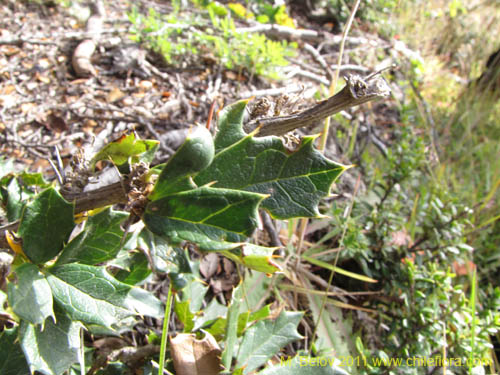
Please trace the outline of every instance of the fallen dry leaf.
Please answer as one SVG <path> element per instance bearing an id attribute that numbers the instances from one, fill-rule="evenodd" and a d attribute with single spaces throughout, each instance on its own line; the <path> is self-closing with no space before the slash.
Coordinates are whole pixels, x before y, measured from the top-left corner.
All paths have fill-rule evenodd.
<path id="1" fill-rule="evenodd" d="M 200 264 L 200 273 L 207 279 L 211 278 L 212 276 L 216 274 L 219 268 L 219 262 L 220 258 L 218 254 L 211 252 L 206 255 L 201 259 Z"/>
<path id="2" fill-rule="evenodd" d="M 45 75 L 43 75 L 37 72 L 35 75 L 35 78 L 39 81 L 46 84 L 50 83 L 51 81 L 49 77 Z"/>
<path id="3" fill-rule="evenodd" d="M 123 98 L 125 95 L 119 88 L 115 87 L 107 94 L 106 101 L 109 103 L 113 103 Z"/>
<path id="4" fill-rule="evenodd" d="M 174 338 L 170 338 L 171 346 L 171 352 L 176 375 L 217 375 L 222 369 L 220 361 L 221 350 L 213 336 L 205 331 L 205 337 L 200 340 L 196 339 L 196 335 L 192 334 L 179 334 Z"/>

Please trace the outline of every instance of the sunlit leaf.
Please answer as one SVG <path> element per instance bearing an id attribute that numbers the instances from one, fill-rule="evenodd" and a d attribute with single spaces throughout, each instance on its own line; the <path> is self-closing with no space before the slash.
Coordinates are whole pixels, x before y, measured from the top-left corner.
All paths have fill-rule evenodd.
<path id="1" fill-rule="evenodd" d="M 89 217 L 82 232 L 80 233 L 65 246 L 56 263 L 61 264 L 76 262 L 86 264 L 97 264 L 115 258 L 120 248 L 123 238 L 123 231 L 120 226 L 128 215 L 124 212 L 114 211 L 109 208 L 97 214 Z"/>
<path id="2" fill-rule="evenodd" d="M 111 160 L 114 164 L 119 166 L 125 164 L 131 157 L 138 156 L 151 150 L 158 146 L 159 141 L 155 140 L 139 140 L 134 133 L 129 133 L 131 134 L 121 136 L 118 140 L 112 142 L 103 147 L 91 160 L 91 167 L 94 168 L 96 163 L 101 160 Z"/>
<path id="3" fill-rule="evenodd" d="M 256 138 L 253 134 L 246 134 L 242 127 L 244 113 L 247 101 L 241 101 L 225 108 L 220 115 L 219 130 L 215 139 L 215 155 L 213 163 L 194 178 L 195 183 L 199 185 L 215 182 L 214 187 L 250 191 L 268 195 L 261 206 L 269 211 L 273 217 L 283 219 L 295 217 L 319 217 L 318 204 L 320 199 L 329 195 L 331 185 L 348 167 L 329 160 L 321 153 L 314 149 L 313 144 L 315 137 L 304 137 L 299 147 L 294 152 L 287 149 L 280 138 L 272 136 Z"/>
<path id="4" fill-rule="evenodd" d="M 23 321 L 20 328 L 20 342 L 31 369 L 33 371 L 38 371 L 47 375 L 60 375 L 67 371 L 72 364 L 77 362 L 81 344 L 81 338 L 80 334 L 81 324 L 71 320 L 63 314 L 57 314 L 57 324 L 50 319 L 48 319 L 42 332 L 39 327 Z"/>
<path id="5" fill-rule="evenodd" d="M 236 368 L 244 367 L 244 373 L 247 374 L 261 366 L 270 358 L 281 350 L 281 348 L 294 341 L 303 338 L 297 331 L 297 327 L 303 315 L 301 312 L 288 312 L 284 311 L 274 320 L 269 320 L 259 321 L 245 332 L 238 354 Z"/>
<path id="6" fill-rule="evenodd" d="M 53 300 L 50 287 L 45 277 L 39 270 L 37 266 L 29 263 L 25 263 L 16 269 L 17 282 L 15 284 L 12 282 L 8 284 L 9 303 L 15 313 L 20 317 L 34 324 L 43 324 L 46 318 L 50 316 L 54 317 L 53 306 Z"/>
<path id="7" fill-rule="evenodd" d="M 101 325 L 108 328 L 125 318 L 136 314 L 147 315 L 158 317 L 163 315 L 160 301 L 151 294 L 142 289 L 136 288 L 120 282 L 107 273 L 103 267 L 98 267 L 72 263 L 51 268 L 47 276 L 55 301 L 72 319 L 82 321 L 83 323 Z"/>

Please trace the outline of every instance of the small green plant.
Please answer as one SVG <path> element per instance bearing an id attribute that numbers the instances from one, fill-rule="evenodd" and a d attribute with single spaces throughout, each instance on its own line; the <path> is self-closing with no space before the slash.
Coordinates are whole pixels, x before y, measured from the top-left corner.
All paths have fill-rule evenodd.
<path id="1" fill-rule="evenodd" d="M 361 272 L 373 279 L 381 281 L 382 297 L 370 299 L 363 307 L 378 311 L 379 328 L 374 330 L 367 325 L 353 323 L 353 331 L 358 334 L 357 353 L 364 358 L 359 367 L 360 373 L 381 374 L 396 368 L 402 373 L 418 374 L 423 366 L 408 362 L 408 358 L 430 358 L 437 363 L 446 356 L 454 360 L 446 364 L 447 368 L 458 373 L 469 367 L 472 358 L 475 363 L 486 368 L 493 363 L 489 352 L 491 348 L 489 335 L 496 333 L 500 327 L 499 303 L 500 289 L 488 286 L 480 298 L 481 304 L 475 302 L 472 283 L 473 249 L 468 243 L 466 234 L 473 211 L 453 196 L 427 173 L 424 142 L 406 127 L 401 129 L 399 138 L 378 170 L 372 168 L 372 184 L 367 195 L 359 198 L 354 202 L 351 217 L 344 217 L 345 207 L 332 206 L 333 230 L 325 235 L 307 255 L 318 253 L 342 238 L 342 250 L 339 256 L 338 264 Z M 335 285 L 358 289 L 362 286 L 337 274 Z M 331 259 L 331 255 L 322 257 L 323 261 Z M 399 365 L 394 359 L 403 361 Z"/>
<path id="2" fill-rule="evenodd" d="M 261 34 L 249 34 L 237 32 L 234 23 L 229 13 L 222 15 L 218 7 L 206 6 L 210 20 L 198 15 L 193 18 L 183 18 L 180 12 L 175 12 L 164 18 L 151 8 L 147 16 L 142 15 L 134 7 L 129 14 L 129 19 L 133 25 L 131 32 L 133 40 L 140 42 L 162 55 L 168 64 L 180 65 L 188 63 L 195 64 L 197 58 L 207 53 L 214 54 L 219 63 L 228 69 L 238 71 L 244 69 L 250 73 L 266 76 L 275 79 L 279 78 L 279 67 L 288 65 L 286 57 L 293 56 L 295 44 L 284 41 L 274 41 Z M 198 30 L 204 28 L 203 32 Z"/>
<path id="3" fill-rule="evenodd" d="M 196 266 L 191 264 L 183 246 L 190 243 L 203 253 L 216 251 L 247 268 L 271 274 L 281 269 L 272 256 L 274 249 L 249 243 L 249 237 L 259 225 L 258 208 L 266 209 L 274 218 L 319 217 L 318 204 L 346 167 L 327 159 L 313 147 L 314 137 L 304 137 L 299 148 L 291 153 L 277 136 L 257 138 L 241 129 L 247 100 L 227 107 L 220 115 L 219 130 L 215 138 L 203 127 L 193 127 L 182 145 L 166 164 L 148 169 L 159 142 L 138 139 L 132 134 L 120 138 L 104 147 L 86 165 L 84 160 L 78 161 L 87 173 L 75 177 L 60 191 L 37 175 L 11 172 L 8 163 L 2 163 L 0 185 L 1 201 L 9 222 L 15 222 L 5 238 L 17 255 L 8 278 L 7 295 L 1 292 L 3 314 L 12 328 L 0 332 L 0 351 L 9 355 L 0 359 L 1 373 L 25 373 L 37 371 L 47 375 L 59 375 L 69 371 L 88 371 L 97 364 L 84 362 L 82 330 L 98 335 L 115 335 L 129 331 L 137 322 L 138 315 L 163 316 L 162 304 L 154 295 L 136 286 L 145 281 L 152 272 L 167 274 L 170 280 L 170 291 L 176 294 L 175 311 L 186 332 L 203 329 L 223 345 L 222 360 L 217 359 L 226 372 L 241 373 L 257 369 L 284 346 L 301 337 L 296 330 L 303 313 L 282 311 L 275 319 L 270 319 L 271 311 L 269 305 L 252 312 L 244 286 L 236 288 L 228 307 L 213 302 L 199 313 L 206 289 L 198 281 Z M 128 185 L 130 213 L 103 207 L 98 198 L 87 200 L 89 192 L 69 203 L 62 195 L 77 194 L 83 181 L 94 175 L 97 162 L 111 161 L 122 174 L 122 183 Z M 90 215 L 77 230 L 73 214 L 92 209 Z M 167 333 L 165 327 L 160 358 L 164 359 Z M 122 225 L 131 228 L 127 234 L 123 232 Z M 139 225 L 129 226 L 139 218 Z"/>

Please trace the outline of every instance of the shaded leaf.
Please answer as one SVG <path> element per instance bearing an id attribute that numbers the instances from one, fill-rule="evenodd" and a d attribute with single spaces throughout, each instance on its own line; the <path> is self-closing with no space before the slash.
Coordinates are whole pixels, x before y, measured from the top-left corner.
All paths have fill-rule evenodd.
<path id="1" fill-rule="evenodd" d="M 3 375 L 25 375 L 30 373 L 30 371 L 23 352 L 17 339 L 18 335 L 18 327 L 9 329 L 5 329 L 0 334 L 0 373 Z"/>
<path id="2" fill-rule="evenodd" d="M 237 358 L 236 368 L 245 367 L 244 372 L 246 374 L 259 367 L 265 363 L 270 358 L 279 352 L 281 348 L 294 341 L 303 338 L 297 331 L 297 327 L 303 315 L 301 312 L 289 312 L 283 311 L 276 320 L 272 321 L 268 320 L 258 322 L 247 330 L 244 335 Z"/>
<path id="3" fill-rule="evenodd" d="M 54 267 L 50 269 L 47 279 L 51 287 L 54 298 L 59 306 L 74 320 L 79 320 L 86 324 L 93 324 L 100 325 L 110 328 L 124 318 L 137 314 L 150 315 L 156 317 L 162 316 L 163 312 L 160 301 L 151 294 L 141 289 L 132 287 L 118 281 L 106 272 L 104 268 L 73 263 Z"/>
<path id="4" fill-rule="evenodd" d="M 19 227 L 19 234 L 23 240 L 23 250 L 27 257 L 33 262 L 38 264 L 43 263 L 55 257 L 61 250 L 65 241 L 67 240 L 74 226 L 73 215 L 73 204 L 68 203 L 55 189 L 49 188 L 36 196 L 32 202 L 28 203 L 23 211 Z"/>
<path id="5" fill-rule="evenodd" d="M 333 183 L 347 167 L 325 158 L 323 154 L 314 149 L 313 144 L 315 137 L 303 137 L 300 145 L 297 150 L 291 151 L 285 148 L 280 138 L 273 136 L 254 138 L 253 134 L 247 135 L 242 129 L 243 117 L 247 101 L 241 101 L 225 108 L 220 115 L 219 130 L 215 139 L 215 156 L 212 164 L 197 175 L 194 179 L 196 184 L 202 185 L 215 181 L 214 187 L 244 190 L 269 195 L 267 199 L 262 203 L 262 207 L 267 209 L 274 218 L 285 219 L 296 217 L 320 217 L 318 206 L 320 199 L 329 195 L 330 188 Z"/>
<path id="6" fill-rule="evenodd" d="M 58 265 L 75 262 L 92 265 L 104 262 L 111 259 L 114 259 L 119 251 L 123 236 L 123 232 L 120 226 L 123 221 L 128 217 L 128 213 L 113 210 L 109 208 L 89 218 L 85 224 L 84 230 L 75 237 L 65 246 L 56 263 Z"/>
<path id="7" fill-rule="evenodd" d="M 143 252 L 136 252 L 131 253 L 130 263 L 131 262 L 130 268 L 127 270 L 121 270 L 115 274 L 115 278 L 120 281 L 129 285 L 138 285 L 142 283 L 151 275 L 151 271 L 149 267 L 149 263 L 147 258 Z"/>
<path id="8" fill-rule="evenodd" d="M 201 310 L 204 298 L 209 288 L 199 279 L 199 276 L 196 270 L 191 274 L 184 274 L 187 281 L 187 284 L 183 290 L 181 300 L 189 302 L 189 308 L 191 312 L 195 313 Z"/>
<path id="9" fill-rule="evenodd" d="M 207 306 L 203 311 L 203 314 L 195 318 L 195 324 L 193 328 L 195 331 L 208 325 L 214 322 L 218 319 L 225 317 L 227 314 L 227 307 L 221 304 L 214 298 Z"/>
<path id="10" fill-rule="evenodd" d="M 8 284 L 8 293 L 9 303 L 15 313 L 20 317 L 34 324 L 43 324 L 46 318 L 50 316 L 54 317 L 53 306 L 53 300 L 50 287 L 45 277 L 39 270 L 37 266 L 29 263 L 26 263 L 16 268 L 17 284 L 12 282 Z"/>
<path id="11" fill-rule="evenodd" d="M 203 251 L 218 251 L 229 257 L 235 261 L 259 271 L 273 273 L 281 268 L 271 260 L 274 249 L 250 244 L 243 242 L 259 224 L 257 208 L 264 196 L 248 192 L 224 189 L 214 189 L 210 187 L 204 187 L 193 190 L 177 193 L 149 203 L 143 218 L 147 228 L 157 235 L 164 236 L 175 244 L 187 241 L 194 243 Z"/>
<path id="12" fill-rule="evenodd" d="M 19 182 L 17 178 L 13 177 L 5 177 L 6 188 L 0 187 L 0 191 L 3 203 L 3 205 L 5 208 L 7 216 L 7 220 L 10 222 L 17 220 L 21 217 L 22 211 L 28 199 L 34 195 L 32 192 L 27 189 Z"/>
<path id="13" fill-rule="evenodd" d="M 212 136 L 206 128 L 199 126 L 189 128 L 189 132 L 184 142 L 172 157 L 170 158 L 160 174 L 153 190 L 149 197 L 150 200 L 155 200 L 180 191 L 191 189 L 197 187 L 188 181 L 188 177 L 191 177 L 205 168 L 212 162 L 214 154 L 214 146 Z"/>
<path id="14" fill-rule="evenodd" d="M 335 306 L 331 306 L 326 310 L 322 308 L 322 297 L 311 294 L 307 294 L 312 316 L 318 325 L 317 333 L 318 338 L 314 343 L 318 350 L 331 355 L 342 356 L 346 358 L 352 357 L 356 351 L 353 345 L 352 339 L 355 335 L 352 331 L 351 321 L 343 316 L 341 309 Z M 351 366 L 347 366 L 346 369 L 351 373 Z M 312 288 L 312 284 L 307 286 Z"/>
<path id="15" fill-rule="evenodd" d="M 47 375 L 59 375 L 65 372 L 72 364 L 77 363 L 80 349 L 80 334 L 81 324 L 77 322 L 72 321 L 63 314 L 57 314 L 57 325 L 50 319 L 47 320 L 43 331 L 37 326 L 22 321 L 20 328 L 20 339 L 21 345 L 32 371 L 38 371 Z"/>

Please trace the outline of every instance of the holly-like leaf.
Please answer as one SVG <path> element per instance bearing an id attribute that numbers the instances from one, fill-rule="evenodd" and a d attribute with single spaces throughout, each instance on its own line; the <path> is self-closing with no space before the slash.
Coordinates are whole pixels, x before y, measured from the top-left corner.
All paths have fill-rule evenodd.
<path id="1" fill-rule="evenodd" d="M 224 243 L 230 247 L 228 250 L 219 251 L 223 254 L 234 261 L 252 269 L 270 274 L 281 270 L 281 266 L 273 261 L 273 253 L 276 248 L 265 247 L 247 243 L 233 244 L 235 243 Z"/>
<path id="2" fill-rule="evenodd" d="M 5 375 L 25 375 L 30 373 L 30 371 L 18 340 L 18 327 L 8 329 L 4 329 L 0 334 L 0 374 Z"/>
<path id="3" fill-rule="evenodd" d="M 290 151 L 283 144 L 280 138 L 272 136 L 255 138 L 253 133 L 247 135 L 242 129 L 243 117 L 247 101 L 240 101 L 224 109 L 220 115 L 219 130 L 215 139 L 215 157 L 210 166 L 202 171 L 194 178 L 194 182 L 199 186 L 215 181 L 214 187 L 242 190 L 265 194 L 270 196 L 261 204 L 263 208 L 267 209 L 274 218 L 285 219 L 296 217 L 319 217 L 318 205 L 320 200 L 329 194 L 330 188 L 333 183 L 348 167 L 334 162 L 326 158 L 313 147 L 314 136 L 303 137 L 301 143 L 296 150 Z"/>
<path id="4" fill-rule="evenodd" d="M 172 157 L 170 158 L 160 174 L 153 190 L 149 197 L 150 200 L 156 200 L 179 191 L 189 190 L 196 187 L 188 178 L 205 169 L 212 162 L 214 154 L 214 146 L 212 136 L 206 128 L 199 126 L 190 128 L 185 141 Z"/>
<path id="5" fill-rule="evenodd" d="M 134 133 L 129 133 L 131 134 L 121 136 L 120 138 L 104 146 L 91 160 L 91 168 L 94 168 L 96 163 L 101 160 L 111 160 L 115 165 L 119 166 L 128 162 L 130 157 L 138 157 L 138 156 L 154 149 L 158 147 L 159 141 L 155 140 L 139 140 Z"/>
<path id="6" fill-rule="evenodd" d="M 60 252 L 74 227 L 73 214 L 73 205 L 69 203 L 53 188 L 49 188 L 36 196 L 34 200 L 26 205 L 21 216 L 19 228 L 19 234 L 22 238 L 23 242 L 23 250 L 27 257 L 33 262 L 38 264 L 43 263 L 53 258 Z"/>
<path id="7" fill-rule="evenodd" d="M 34 324 L 43 324 L 46 318 L 50 316 L 54 317 L 53 306 L 53 300 L 50 287 L 45 277 L 39 270 L 37 266 L 26 262 L 15 270 L 17 277 L 17 284 L 11 283 L 8 284 L 8 293 L 9 303 L 15 313 L 20 317 Z"/>
<path id="8" fill-rule="evenodd" d="M 149 230 L 158 235 L 164 236 L 175 244 L 185 241 L 193 242 L 203 251 L 218 251 L 238 262 L 259 271 L 273 273 L 281 268 L 271 260 L 274 249 L 255 245 L 243 242 L 259 224 L 259 219 L 257 210 L 258 204 L 266 197 L 260 194 L 228 189 L 216 189 L 206 186 L 197 189 L 176 193 L 154 201 L 148 204 L 143 219 Z"/>
<path id="9" fill-rule="evenodd" d="M 128 215 L 124 212 L 114 211 L 109 208 L 89 218 L 85 224 L 84 230 L 69 242 L 64 248 L 57 261 L 58 265 L 75 262 L 93 265 L 115 258 L 120 249 L 123 237 L 123 232 L 120 226 Z"/>
<path id="10" fill-rule="evenodd" d="M 32 372 L 36 371 L 48 375 L 59 375 L 68 370 L 71 365 L 77 363 L 81 344 L 81 338 L 80 334 L 81 324 L 71 320 L 63 314 L 57 314 L 56 324 L 49 318 L 42 331 L 39 327 L 24 321 L 21 322 L 20 331 L 20 342 Z"/>
<path id="11" fill-rule="evenodd" d="M 238 235 L 249 236 L 257 226 L 259 222 L 257 210 L 258 205 L 265 196 L 258 194 L 226 189 L 214 189 L 210 187 L 202 187 L 196 189 L 173 194 L 149 203 L 143 218 L 148 228 L 154 233 L 168 237 L 174 244 L 186 240 L 197 243 L 200 239 L 198 237 L 208 238 L 214 241 L 223 241 L 229 238 L 239 240 Z M 228 232 L 234 232 L 231 236 Z"/>
<path id="12" fill-rule="evenodd" d="M 152 295 L 144 290 L 119 282 L 106 272 L 105 268 L 72 263 L 51 268 L 47 276 L 56 303 L 74 320 L 79 320 L 86 324 L 95 324 L 110 328 L 126 317 L 138 314 L 158 317 L 163 315 L 161 302 Z"/>
<path id="13" fill-rule="evenodd" d="M 244 372 L 245 374 L 249 373 L 264 364 L 269 358 L 278 353 L 281 348 L 294 341 L 303 338 L 297 331 L 297 327 L 302 317 L 303 313 L 299 312 L 289 312 L 283 311 L 275 321 L 267 320 L 258 322 L 247 330 L 244 335 L 237 358 L 237 368 L 245 367 Z"/>

